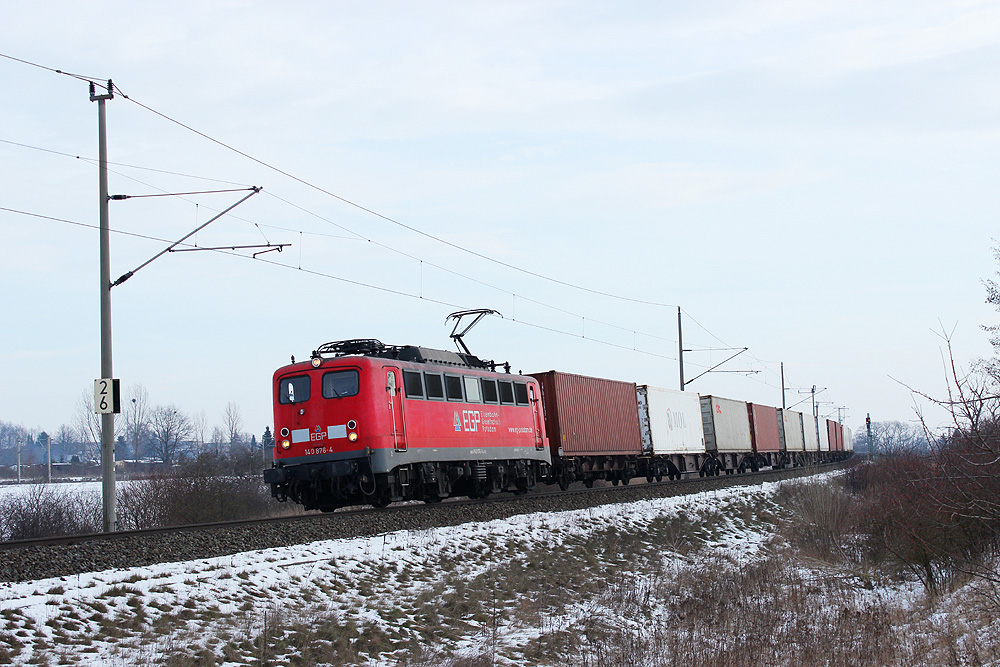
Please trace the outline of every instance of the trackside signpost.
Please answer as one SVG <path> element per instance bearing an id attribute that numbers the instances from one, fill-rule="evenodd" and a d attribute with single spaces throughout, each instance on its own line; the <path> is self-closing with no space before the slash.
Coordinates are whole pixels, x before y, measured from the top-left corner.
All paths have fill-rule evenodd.
<path id="1" fill-rule="evenodd" d="M 120 414 L 121 410 L 120 389 L 120 379 L 105 378 L 95 380 L 94 389 L 94 410 L 95 414 Z"/>

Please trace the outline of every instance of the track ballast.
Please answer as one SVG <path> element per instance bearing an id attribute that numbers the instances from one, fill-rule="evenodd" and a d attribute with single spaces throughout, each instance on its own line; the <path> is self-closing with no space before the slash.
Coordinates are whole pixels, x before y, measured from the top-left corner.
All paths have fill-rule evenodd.
<path id="1" fill-rule="evenodd" d="M 542 492 L 519 496 L 499 495 L 485 499 L 459 500 L 437 504 L 396 505 L 381 509 L 365 508 L 318 514 L 78 536 L 0 543 L 0 581 L 20 581 L 69 576 L 81 573 L 225 556 L 237 553 L 306 543 L 319 540 L 365 537 L 401 530 L 422 530 L 465 523 L 495 520 L 528 513 L 567 511 L 614 503 L 624 503 L 812 475 L 840 467 L 844 464 L 830 464 L 739 475 L 684 479 L 679 481 Z"/>

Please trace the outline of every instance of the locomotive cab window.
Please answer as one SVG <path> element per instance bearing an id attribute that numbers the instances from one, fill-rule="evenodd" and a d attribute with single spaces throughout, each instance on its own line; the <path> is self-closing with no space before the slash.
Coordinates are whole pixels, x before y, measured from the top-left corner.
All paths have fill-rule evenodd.
<path id="1" fill-rule="evenodd" d="M 467 402 L 471 402 L 478 403 L 482 401 L 480 390 L 479 378 L 465 376 L 463 378 Z"/>
<path id="2" fill-rule="evenodd" d="M 514 383 L 514 391 L 516 404 L 524 406 L 529 405 L 527 386 L 525 383 L 516 382 L 518 383 Z"/>
<path id="3" fill-rule="evenodd" d="M 279 404 L 291 404 L 304 402 L 309 400 L 310 396 L 310 380 L 309 376 L 296 376 L 298 377 L 284 378 L 279 381 Z"/>
<path id="4" fill-rule="evenodd" d="M 462 401 L 464 397 L 462 389 L 462 378 L 458 376 L 446 375 L 444 376 L 447 399 L 450 401 Z"/>
<path id="5" fill-rule="evenodd" d="M 422 398 L 424 394 L 422 385 L 421 376 L 419 372 L 403 370 L 403 376 L 405 395 L 409 398 Z"/>
<path id="6" fill-rule="evenodd" d="M 327 372 L 323 375 L 322 382 L 322 391 L 323 397 L 328 399 L 335 398 L 342 398 L 357 395 L 359 390 L 359 376 L 357 370 L 350 369 Z"/>
<path id="7" fill-rule="evenodd" d="M 426 391 L 426 395 L 428 399 L 437 400 L 444 400 L 444 391 L 441 374 L 425 373 L 424 376 Z"/>
<path id="8" fill-rule="evenodd" d="M 500 399 L 501 404 L 510 405 L 514 404 L 514 398 L 513 383 L 509 381 L 504 381 L 499 381 Z"/>
<path id="9" fill-rule="evenodd" d="M 495 404 L 498 403 L 498 398 L 497 381 L 494 379 L 484 379 L 482 381 L 482 395 L 484 403 L 491 403 Z"/>

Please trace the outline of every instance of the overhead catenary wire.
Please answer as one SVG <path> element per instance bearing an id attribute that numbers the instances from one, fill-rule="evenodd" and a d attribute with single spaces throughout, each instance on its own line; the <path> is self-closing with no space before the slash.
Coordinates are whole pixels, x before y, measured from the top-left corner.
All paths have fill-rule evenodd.
<path id="1" fill-rule="evenodd" d="M 503 288 L 421 258 L 365 236 L 349 228 L 268 191 L 263 191 L 267 195 L 344 231 L 353 236 L 345 237 L 326 235 L 270 225 L 263 226 L 299 233 L 300 239 L 300 250 L 299 265 L 293 268 L 306 273 L 355 285 L 450 307 L 465 308 L 457 304 L 423 296 L 423 280 L 421 275 L 420 293 L 416 295 L 301 267 L 301 237 L 306 234 L 335 238 L 360 240 L 417 261 L 422 269 L 424 263 L 439 270 L 475 283 L 510 294 L 515 301 L 519 298 L 525 301 L 594 323 L 649 338 L 673 342 L 672 339 L 595 319 L 516 293 L 508 292 Z M 676 361 L 676 357 L 643 350 L 633 343 L 631 347 L 602 339 L 518 319 L 513 315 L 506 320 L 529 327 L 596 343 L 657 358 Z M 235 185 L 240 183 L 225 180 L 205 177 L 123 163 L 112 163 L 123 167 Z M 96 165 L 95 159 L 7 140 L 0 139 L 0 142 L 84 161 Z M 684 314 L 707 333 L 721 343 L 726 344 L 721 338 L 708 329 L 684 309 Z M 145 239 L 166 241 L 157 237 L 118 231 L 124 234 Z M 120 172 L 114 171 L 116 174 L 155 189 L 160 189 Z M 261 224 L 238 216 L 230 216 L 256 226 L 260 232 Z M 258 258 L 254 259 L 278 266 L 288 266 L 279 262 Z M 710 368 L 704 364 L 688 361 L 687 365 L 702 368 Z M 62 219 L 38 215 L 43 218 L 58 221 Z M 750 376 L 754 380 L 769 386 L 767 382 Z M 177 193 L 177 195 L 195 194 L 199 192 Z M 227 254 L 221 247 L 213 250 Z M 0 208 L 12 212 L 20 212 L 13 209 Z M 71 224 L 89 225 L 67 221 Z M 241 257 L 246 257 L 238 253 L 231 253 Z"/>
<path id="2" fill-rule="evenodd" d="M 423 280 L 423 264 L 479 285 L 493 289 L 513 297 L 572 317 L 585 319 L 605 327 L 616 329 L 623 332 L 637 334 L 647 338 L 674 343 L 674 339 L 591 317 L 521 294 L 516 293 L 483 280 L 424 259 L 410 253 L 368 237 L 339 223 L 273 193 L 265 190 L 264 194 L 352 235 L 351 237 L 330 237 L 334 238 L 355 238 L 420 263 L 421 285 Z M 96 164 L 96 160 L 46 148 L 0 139 L 0 142 L 62 156 L 75 158 Z M 113 196 L 112 199 L 128 199 L 140 197 L 177 196 L 204 194 L 209 191 L 202 192 L 166 193 L 143 195 Z M 202 178 L 196 176 L 118 163 L 117 165 L 194 178 Z M 153 189 L 160 189 L 152 185 L 112 169 L 112 172 Z M 260 223 L 232 214 L 231 218 L 243 221 L 256 226 L 259 231 Z M 301 236 L 308 233 L 302 230 L 274 227 L 297 233 Z M 240 191 L 248 188 L 213 191 L 218 192 Z M 207 179 L 219 182 L 231 183 L 217 179 Z M 208 210 L 218 210 L 205 205 Z"/>
<path id="3" fill-rule="evenodd" d="M 30 61 L 5 54 L 0 53 L 0 57 L 24 64 L 54 73 L 71 77 L 80 80 L 102 85 L 107 80 L 103 78 L 85 76 L 46 66 Z"/>
<path id="4" fill-rule="evenodd" d="M 447 240 L 379 212 L 329 190 L 239 149 L 128 96 L 117 84 L 113 84 L 114 88 L 123 98 L 144 109 L 205 139 L 237 154 L 253 162 L 350 206 L 417 234 L 462 252 L 515 271 L 570 288 L 609 298 L 639 304 L 676 309 L 676 305 L 629 297 L 586 287 L 550 276 L 503 261 Z"/>
<path id="5" fill-rule="evenodd" d="M 455 309 L 468 309 L 465 305 L 416 294 L 384 286 L 376 285 L 313 269 L 291 265 L 260 257 L 254 257 L 224 248 L 203 248 L 203 250 L 259 262 L 278 267 L 297 271 L 311 275 L 398 296 L 446 306 Z M 504 321 L 561 335 L 580 339 L 661 359 L 676 360 L 676 358 L 646 350 L 633 348 L 597 338 L 585 337 L 575 333 L 523 320 L 501 317 Z M 92 229 L 99 229 L 98 225 L 0 206 L 1 211 Z M 171 243 L 168 239 L 111 228 L 112 233 L 153 241 Z M 197 247 L 192 244 L 180 243 L 193 248 Z"/>

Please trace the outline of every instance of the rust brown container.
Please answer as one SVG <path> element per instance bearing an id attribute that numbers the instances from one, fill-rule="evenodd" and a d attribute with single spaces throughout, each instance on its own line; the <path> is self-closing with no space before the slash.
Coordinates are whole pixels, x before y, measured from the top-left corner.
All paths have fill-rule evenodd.
<path id="1" fill-rule="evenodd" d="M 642 439 L 639 424 L 636 387 L 633 383 L 590 377 L 553 371 L 531 374 L 541 385 L 545 424 L 553 456 L 614 455 L 639 455 L 642 451 Z"/>
<path id="2" fill-rule="evenodd" d="M 831 420 L 827 420 L 828 437 L 831 451 L 844 451 L 844 444 L 843 429 L 839 422 L 835 422 Z"/>
<path id="3" fill-rule="evenodd" d="M 754 452 L 777 452 L 781 450 L 778 417 L 776 408 L 752 403 L 747 403 L 751 425 L 752 443 Z"/>

